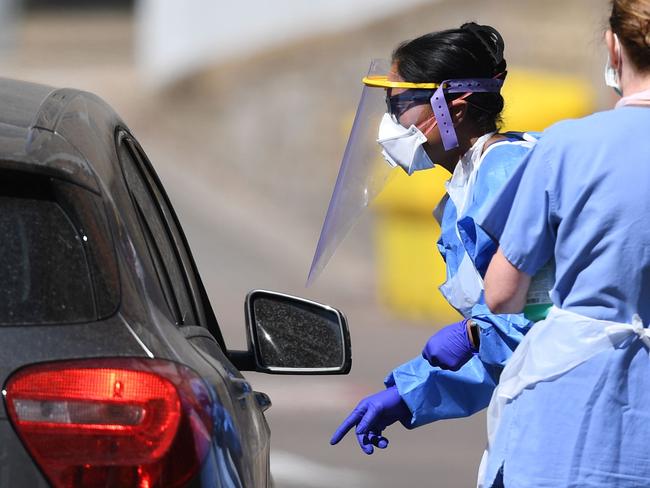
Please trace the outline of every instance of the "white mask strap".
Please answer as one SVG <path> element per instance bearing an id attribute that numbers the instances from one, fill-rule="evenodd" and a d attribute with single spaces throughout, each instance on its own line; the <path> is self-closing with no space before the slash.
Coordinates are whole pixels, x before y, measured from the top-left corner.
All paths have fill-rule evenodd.
<path id="1" fill-rule="evenodd" d="M 620 85 L 620 80 L 622 68 L 622 51 L 620 41 L 617 35 L 613 32 L 614 42 L 614 49 L 616 53 L 616 57 L 618 58 L 618 67 L 614 68 L 611 63 L 611 58 L 608 52 L 608 56 L 604 75 L 606 86 L 613 88 L 619 96 L 622 96 L 622 91 Z"/>

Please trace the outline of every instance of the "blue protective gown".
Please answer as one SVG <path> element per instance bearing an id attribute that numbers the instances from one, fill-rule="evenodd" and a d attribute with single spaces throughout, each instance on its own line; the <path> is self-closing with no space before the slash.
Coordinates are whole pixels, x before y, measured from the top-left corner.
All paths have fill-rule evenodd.
<path id="1" fill-rule="evenodd" d="M 554 257 L 556 265 L 555 284 L 551 292 L 552 301 L 557 307 L 592 318 L 627 323 L 638 313 L 646 326 L 650 321 L 650 139 L 650 108 L 622 107 L 577 120 L 561 122 L 548 130 L 480 221 L 499 241 L 505 257 L 520 270 L 533 275 L 549 258 Z M 505 487 L 650 487 L 650 356 L 647 348 L 638 340 L 626 346 L 607 350 L 561 376 L 526 389 L 506 406 L 487 465 L 486 480 L 489 484 L 501 468 Z"/>
<path id="2" fill-rule="evenodd" d="M 415 427 L 441 419 L 465 417 L 487 407 L 503 366 L 532 323 L 521 315 L 494 315 L 485 307 L 482 294 L 477 303 L 464 315 L 471 316 L 480 326 L 480 351 L 459 370 L 454 372 L 433 367 L 423 358 L 419 356 L 393 370 L 385 380 L 386 386 L 396 385 L 400 394 L 412 412 L 411 427 Z M 448 283 L 453 279 L 464 256 L 468 255 L 482 277 L 496 249 L 495 241 L 480 227 L 475 223 L 475 219 L 494 199 L 533 147 L 536 136 L 531 134 L 507 133 L 507 139 L 493 144 L 484 152 L 467 209 L 459 219 L 455 206 L 451 200 L 445 198 L 441 203 L 444 207 L 440 221 L 441 231 L 438 248 L 445 262 Z"/>

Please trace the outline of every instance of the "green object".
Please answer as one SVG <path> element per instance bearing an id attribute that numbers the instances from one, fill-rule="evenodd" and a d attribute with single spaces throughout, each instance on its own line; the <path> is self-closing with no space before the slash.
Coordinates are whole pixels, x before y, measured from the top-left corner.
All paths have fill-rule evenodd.
<path id="1" fill-rule="evenodd" d="M 524 309 L 524 316 L 529 320 L 533 322 L 537 322 L 543 320 L 547 317 L 549 311 L 553 304 L 545 304 L 539 304 L 527 305 Z"/>

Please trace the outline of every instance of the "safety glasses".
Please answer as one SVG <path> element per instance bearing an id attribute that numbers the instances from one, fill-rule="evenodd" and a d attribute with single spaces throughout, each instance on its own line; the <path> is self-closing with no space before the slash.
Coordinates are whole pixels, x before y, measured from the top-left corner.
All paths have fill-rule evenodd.
<path id="1" fill-rule="evenodd" d="M 420 83 L 389 80 L 386 75 L 368 75 L 361 81 L 367 86 L 386 89 L 386 101 L 387 111 L 396 121 L 405 112 L 413 107 L 428 104 L 435 91 L 442 85 L 438 83 Z M 406 89 L 402 93 L 395 95 L 391 93 L 394 88 Z"/>
<path id="2" fill-rule="evenodd" d="M 432 97 L 435 91 L 434 89 L 409 89 L 401 93 L 392 96 L 392 88 L 386 88 L 386 101 L 387 111 L 397 122 L 403 113 L 412 108 L 417 106 L 429 104 Z"/>

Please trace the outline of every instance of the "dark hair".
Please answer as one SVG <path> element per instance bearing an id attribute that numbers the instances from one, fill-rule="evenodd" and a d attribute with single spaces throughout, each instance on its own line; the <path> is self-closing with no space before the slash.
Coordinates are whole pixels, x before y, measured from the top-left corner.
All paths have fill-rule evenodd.
<path id="1" fill-rule="evenodd" d="M 507 65 L 503 57 L 504 45 L 502 37 L 494 28 L 473 23 L 467 23 L 456 29 L 430 33 L 401 44 L 393 51 L 392 60 L 397 68 L 397 72 L 405 81 L 419 83 L 431 82 L 438 83 L 448 79 L 469 78 L 505 78 Z M 469 102 L 468 115 L 484 132 L 496 130 L 501 121 L 500 115 L 504 106 L 503 97 L 498 93 L 474 93 L 465 99 Z M 451 100 L 463 94 L 449 94 L 446 99 Z"/>
<path id="2" fill-rule="evenodd" d="M 650 0 L 612 0 L 612 10 L 609 21 L 611 29 L 619 38 L 620 42 L 624 45 L 629 56 L 632 62 L 637 69 L 643 72 L 650 72 Z"/>

